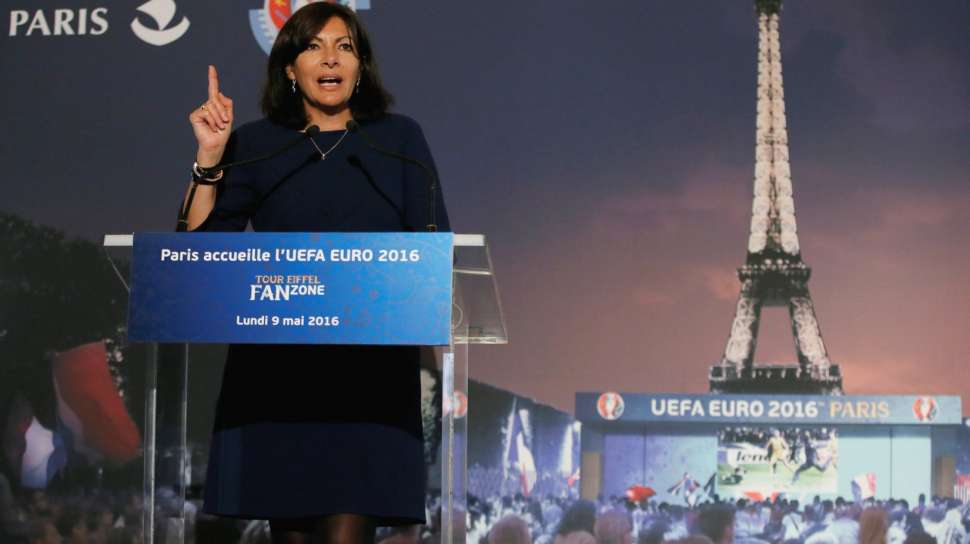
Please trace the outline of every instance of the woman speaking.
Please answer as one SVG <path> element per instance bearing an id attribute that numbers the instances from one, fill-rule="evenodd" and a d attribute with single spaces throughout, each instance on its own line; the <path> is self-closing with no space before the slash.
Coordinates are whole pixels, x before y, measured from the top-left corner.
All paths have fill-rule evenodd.
<path id="1" fill-rule="evenodd" d="M 243 231 L 250 222 L 255 231 L 416 231 L 436 221 L 442 230 L 450 230 L 441 194 L 429 209 L 430 183 L 424 170 L 374 147 L 403 155 L 435 168 L 421 128 L 412 119 L 387 112 L 393 98 L 383 87 L 368 37 L 353 11 L 334 3 L 316 2 L 299 9 L 281 29 L 268 59 L 268 80 L 260 102 L 266 118 L 233 129 L 233 102 L 220 91 L 216 69 L 210 65 L 208 99 L 189 115 L 198 146 L 193 182 L 183 215 L 189 230 Z M 206 482 L 204 510 L 215 515 L 269 520 L 274 542 L 373 543 L 376 526 L 424 523 L 425 470 L 420 409 L 418 348 L 396 346 L 230 345 L 218 402 Z M 212 173 L 213 165 L 269 154 L 297 138 L 302 130 L 307 139 L 269 160 Z M 360 131 L 347 130 L 351 120 L 359 124 Z"/>

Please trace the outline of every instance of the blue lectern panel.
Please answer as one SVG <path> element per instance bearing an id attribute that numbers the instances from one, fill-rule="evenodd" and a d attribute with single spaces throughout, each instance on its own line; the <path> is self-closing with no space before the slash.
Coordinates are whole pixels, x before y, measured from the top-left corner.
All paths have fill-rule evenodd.
<path id="1" fill-rule="evenodd" d="M 144 233 L 135 235 L 129 313 L 129 336 L 132 341 L 208 343 L 294 343 L 440 345 L 449 344 L 452 292 L 452 233 Z"/>

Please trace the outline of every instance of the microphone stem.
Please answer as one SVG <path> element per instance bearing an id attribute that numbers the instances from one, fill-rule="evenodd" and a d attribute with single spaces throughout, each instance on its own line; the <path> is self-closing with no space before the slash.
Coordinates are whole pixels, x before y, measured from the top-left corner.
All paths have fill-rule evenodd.
<path id="1" fill-rule="evenodd" d="M 234 162 L 219 164 L 208 168 L 200 167 L 199 169 L 206 175 L 211 175 L 226 169 L 258 162 L 272 158 L 295 146 L 319 132 L 314 124 L 302 134 L 282 147 L 267 154 L 253 158 Z"/>
<path id="2" fill-rule="evenodd" d="M 397 158 L 405 162 L 416 165 L 424 171 L 430 180 L 429 189 L 430 191 L 428 199 L 428 214 L 429 222 L 426 226 L 427 232 L 437 232 L 438 228 L 436 218 L 436 196 L 438 184 L 437 176 L 433 170 L 422 162 L 402 154 L 384 148 L 376 144 L 369 136 L 360 124 L 352 120 L 347 123 L 347 129 L 359 132 L 367 145 L 373 149 L 383 154 Z"/>
<path id="3" fill-rule="evenodd" d="M 206 176 L 212 175 L 220 171 L 239 166 L 243 166 L 272 158 L 297 145 L 307 139 L 319 133 L 319 128 L 315 125 L 310 125 L 305 132 L 282 147 L 262 156 L 239 161 L 220 164 L 207 168 L 199 167 L 199 170 Z M 194 179 L 184 205 L 180 210 L 175 232 L 185 232 L 188 228 L 188 214 L 191 209 L 199 182 Z"/>

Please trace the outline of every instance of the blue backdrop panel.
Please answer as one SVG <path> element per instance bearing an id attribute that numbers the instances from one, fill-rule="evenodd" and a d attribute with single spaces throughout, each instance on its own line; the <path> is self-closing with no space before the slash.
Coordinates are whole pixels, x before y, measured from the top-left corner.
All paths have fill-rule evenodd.
<path id="1" fill-rule="evenodd" d="M 633 485 L 645 483 L 644 467 L 646 440 L 643 433 L 637 432 L 635 433 L 611 433 L 604 436 L 603 461 L 603 485 L 602 492 L 607 496 L 623 496 L 626 489 Z"/>
<path id="2" fill-rule="evenodd" d="M 853 426 L 839 429 L 839 447 L 838 470 L 839 476 L 838 495 L 848 498 L 852 497 L 852 479 L 864 474 L 873 473 L 876 478 L 876 496 L 880 498 L 890 498 L 892 475 L 890 427 Z"/>
<path id="3" fill-rule="evenodd" d="M 452 233 L 148 233 L 135 235 L 129 315 L 130 338 L 135 341 L 158 342 L 390 344 L 425 345 L 449 344 L 452 291 Z"/>
<path id="4" fill-rule="evenodd" d="M 913 505 L 920 493 L 930 493 L 932 486 L 932 428 L 911 426 L 864 427 L 860 426 L 848 426 L 840 428 L 839 471 L 839 496 L 852 497 L 852 480 L 871 472 L 875 477 L 877 498 L 907 499 Z"/>
<path id="5" fill-rule="evenodd" d="M 716 471 L 717 452 L 717 443 L 716 436 L 681 432 L 669 430 L 647 431 L 646 440 L 644 470 L 645 474 L 644 483 L 654 488 L 657 493 L 657 499 L 675 503 L 685 503 L 687 489 L 683 486 L 673 488 L 681 479 L 688 478 L 704 485 Z"/>
<path id="6" fill-rule="evenodd" d="M 928 493 L 932 488 L 932 470 L 933 464 L 931 434 L 932 429 L 916 427 L 895 427 L 892 432 L 891 449 L 891 457 L 893 469 L 890 492 L 893 496 L 906 499 L 914 505 L 919 493 Z"/>

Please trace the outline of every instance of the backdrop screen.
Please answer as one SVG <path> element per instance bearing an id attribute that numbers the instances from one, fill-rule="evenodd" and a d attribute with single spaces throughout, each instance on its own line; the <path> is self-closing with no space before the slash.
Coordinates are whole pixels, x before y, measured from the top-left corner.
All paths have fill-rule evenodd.
<path id="1" fill-rule="evenodd" d="M 760 500 L 781 494 L 791 496 L 837 492 L 838 478 L 838 442 L 836 429 L 824 428 L 729 427 L 718 433 L 718 454 L 717 493 L 723 497 L 745 497 L 756 500 Z"/>

